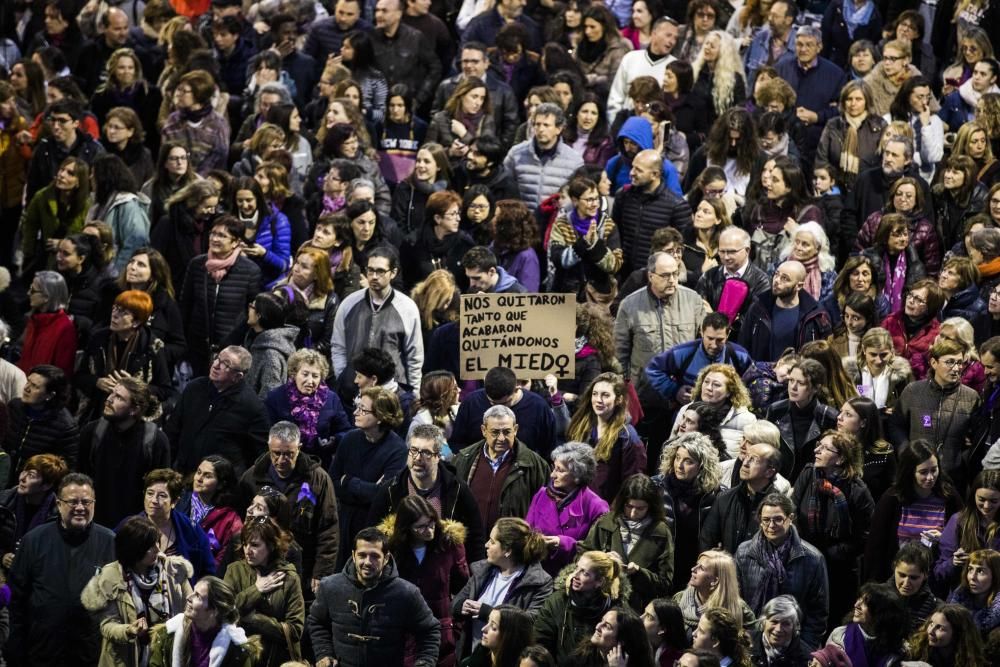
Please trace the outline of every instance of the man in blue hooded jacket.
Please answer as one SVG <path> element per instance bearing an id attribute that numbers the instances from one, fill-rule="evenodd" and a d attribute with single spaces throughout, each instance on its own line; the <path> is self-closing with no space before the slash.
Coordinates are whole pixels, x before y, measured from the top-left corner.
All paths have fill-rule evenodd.
<path id="1" fill-rule="evenodd" d="M 639 116 L 634 116 L 626 120 L 618 134 L 617 139 L 619 153 L 609 161 L 606 167 L 606 172 L 612 184 L 612 193 L 617 193 L 623 186 L 631 184 L 631 170 L 632 162 L 637 154 L 641 151 L 654 148 L 654 140 L 652 126 L 648 120 Z M 683 196 L 679 176 L 674 166 L 670 160 L 663 160 L 663 182 L 667 188 L 679 196 Z"/>

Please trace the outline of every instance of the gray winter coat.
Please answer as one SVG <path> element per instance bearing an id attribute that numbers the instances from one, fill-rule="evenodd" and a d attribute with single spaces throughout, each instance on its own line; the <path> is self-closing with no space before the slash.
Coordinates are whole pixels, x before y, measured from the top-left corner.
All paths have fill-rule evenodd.
<path id="1" fill-rule="evenodd" d="M 251 367 L 246 375 L 246 382 L 258 395 L 263 400 L 271 390 L 285 383 L 288 377 L 287 368 L 288 357 L 296 350 L 295 342 L 299 332 L 299 328 L 292 325 L 285 325 L 280 327 L 263 331 L 256 336 L 248 348 L 252 357 Z"/>
<path id="2" fill-rule="evenodd" d="M 557 192 L 569 179 L 575 170 L 584 164 L 582 156 L 561 141 L 557 144 L 556 153 L 553 157 L 543 162 L 536 152 L 534 140 L 530 139 L 513 146 L 505 159 L 504 167 L 515 179 L 523 201 L 533 210 L 538 208 L 545 198 Z"/>

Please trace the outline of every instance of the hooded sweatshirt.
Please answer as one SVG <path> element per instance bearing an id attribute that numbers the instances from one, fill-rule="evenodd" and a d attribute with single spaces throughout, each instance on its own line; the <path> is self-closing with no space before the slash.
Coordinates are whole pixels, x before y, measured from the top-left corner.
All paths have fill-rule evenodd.
<path id="1" fill-rule="evenodd" d="M 623 139 L 628 138 L 639 146 L 640 151 L 654 148 L 653 128 L 647 119 L 637 116 L 633 116 L 625 121 L 616 138 L 619 154 L 612 158 L 607 164 L 606 171 L 612 183 L 612 192 L 616 193 L 623 187 L 631 183 L 631 175 L 632 159 L 625 156 Z M 663 160 L 663 181 L 667 188 L 679 196 L 683 195 L 677 170 L 669 160 Z"/>

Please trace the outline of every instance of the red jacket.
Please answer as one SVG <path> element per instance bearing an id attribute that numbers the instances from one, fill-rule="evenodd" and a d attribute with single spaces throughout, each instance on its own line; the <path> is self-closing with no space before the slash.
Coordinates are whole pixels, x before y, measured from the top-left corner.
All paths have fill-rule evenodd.
<path id="1" fill-rule="evenodd" d="M 34 365 L 51 364 L 61 368 L 70 379 L 73 375 L 74 365 L 77 348 L 77 337 L 74 324 L 63 309 L 53 312 L 32 314 L 25 331 L 23 348 L 18 367 L 27 374 Z"/>
<path id="2" fill-rule="evenodd" d="M 201 520 L 200 525 L 208 537 L 217 568 L 221 565 L 226 555 L 229 543 L 233 537 L 241 533 L 243 526 L 242 519 L 236 511 L 228 507 L 215 507 Z"/>
<path id="3" fill-rule="evenodd" d="M 934 342 L 940 330 L 940 323 L 937 318 L 934 318 L 911 338 L 907 337 L 903 321 L 903 313 L 899 312 L 887 316 L 880 325 L 891 334 L 896 354 L 902 356 L 913 366 L 915 375 L 920 364 L 919 355 L 927 355 L 930 347 Z M 915 379 L 923 379 L 922 376 Z"/>

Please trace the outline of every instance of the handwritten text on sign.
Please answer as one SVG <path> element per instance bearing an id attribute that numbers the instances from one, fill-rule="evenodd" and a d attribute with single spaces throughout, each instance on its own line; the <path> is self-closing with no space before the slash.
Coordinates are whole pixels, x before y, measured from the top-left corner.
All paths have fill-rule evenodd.
<path id="1" fill-rule="evenodd" d="M 573 294 L 476 294 L 463 296 L 459 323 L 461 330 L 461 379 L 483 379 L 489 369 L 498 366 L 510 368 L 521 379 L 541 379 L 549 373 L 559 378 L 572 378 L 575 374 L 575 318 L 576 300 Z"/>

